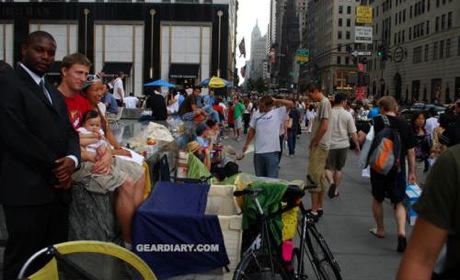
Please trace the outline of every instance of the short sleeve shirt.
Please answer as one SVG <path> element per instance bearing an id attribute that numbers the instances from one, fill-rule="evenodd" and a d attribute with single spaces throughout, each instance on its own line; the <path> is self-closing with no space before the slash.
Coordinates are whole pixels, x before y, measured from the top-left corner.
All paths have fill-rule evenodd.
<path id="1" fill-rule="evenodd" d="M 182 114 L 188 113 L 193 111 L 193 109 L 192 105 L 197 105 L 197 100 L 195 96 L 196 95 L 191 94 L 186 97 L 184 102 L 180 105 L 179 110 L 179 115 L 184 115 Z"/>
<path id="2" fill-rule="evenodd" d="M 415 147 L 415 143 L 411 127 L 405 119 L 399 117 L 391 116 L 387 116 L 390 124 L 393 126 L 400 132 L 401 142 L 403 146 L 401 150 L 400 159 L 404 160 L 407 153 L 407 150 Z M 373 121 L 374 125 L 374 136 L 383 129 L 385 125 L 382 117 L 379 115 L 374 117 Z"/>
<path id="3" fill-rule="evenodd" d="M 121 89 L 121 92 L 125 93 L 124 92 L 123 85 L 123 81 L 119 78 L 117 78 L 114 82 L 113 97 L 114 95 L 115 99 L 121 99 L 121 96 L 119 92 L 118 93 L 118 89 Z"/>
<path id="4" fill-rule="evenodd" d="M 438 158 L 428 174 L 421 196 L 418 201 L 414 204 L 414 208 L 419 216 L 438 227 L 448 230 L 446 263 L 445 266 L 446 270 L 452 269 L 459 273 L 460 263 L 460 214 L 460 184 L 460 144 L 447 150 Z"/>
<path id="5" fill-rule="evenodd" d="M 92 110 L 92 107 L 88 100 L 79 94 L 77 94 L 73 97 L 69 97 L 63 96 L 65 101 L 68 108 L 69 115 L 69 119 L 75 129 L 77 129 L 81 126 L 83 118 L 83 116 L 87 111 Z"/>
<path id="6" fill-rule="evenodd" d="M 256 111 L 253 115 L 250 121 L 250 127 L 255 129 L 255 153 L 261 153 L 280 152 L 279 129 L 286 113 L 286 106 L 281 106 L 268 112 L 264 112 Z"/>
<path id="7" fill-rule="evenodd" d="M 243 105 L 241 102 L 239 102 L 234 105 L 234 119 L 236 119 L 242 116 L 245 109 L 244 103 Z"/>
<path id="8" fill-rule="evenodd" d="M 318 130 L 322 119 L 326 119 L 330 120 L 332 111 L 330 102 L 328 98 L 324 97 L 320 102 L 317 110 L 316 117 L 313 122 L 312 131 L 311 135 L 314 137 Z M 327 150 L 329 150 L 330 144 L 330 130 L 329 127 L 327 131 L 321 139 L 319 143 L 319 146 Z"/>
<path id="9" fill-rule="evenodd" d="M 353 118 L 350 113 L 345 110 L 344 108 L 340 107 L 333 107 L 332 110 L 331 118 L 329 122 L 329 130 L 331 130 L 331 142 L 330 149 L 341 149 L 346 148 L 350 146 L 349 135 L 356 132 L 356 127 Z"/>

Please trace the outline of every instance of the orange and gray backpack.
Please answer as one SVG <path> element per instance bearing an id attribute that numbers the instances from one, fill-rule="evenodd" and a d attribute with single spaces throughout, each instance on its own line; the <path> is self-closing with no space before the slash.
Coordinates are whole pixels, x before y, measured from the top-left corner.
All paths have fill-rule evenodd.
<path id="1" fill-rule="evenodd" d="M 369 153 L 367 162 L 374 171 L 378 173 L 383 175 L 387 175 L 390 171 L 395 170 L 398 172 L 400 171 L 400 158 L 401 148 L 402 144 L 399 132 L 395 127 L 391 125 L 387 116 L 385 115 L 379 115 L 382 117 L 384 124 L 384 128 L 375 135 Z"/>

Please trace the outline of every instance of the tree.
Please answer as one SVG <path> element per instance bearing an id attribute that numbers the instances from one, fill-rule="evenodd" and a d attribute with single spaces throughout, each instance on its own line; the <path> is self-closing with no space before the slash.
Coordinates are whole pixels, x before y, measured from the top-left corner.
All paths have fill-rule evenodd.
<path id="1" fill-rule="evenodd" d="M 267 88 L 263 79 L 261 78 L 260 78 L 256 80 L 255 84 L 255 88 L 257 91 L 261 93 L 266 91 L 267 89 Z"/>

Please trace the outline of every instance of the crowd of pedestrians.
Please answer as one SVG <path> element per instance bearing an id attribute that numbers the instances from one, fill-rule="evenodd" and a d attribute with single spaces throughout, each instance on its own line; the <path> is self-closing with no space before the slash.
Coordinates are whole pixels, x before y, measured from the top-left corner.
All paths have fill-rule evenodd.
<path id="1" fill-rule="evenodd" d="M 201 86 L 196 86 L 181 93 L 174 89 L 165 96 L 155 91 L 146 99 L 147 120 L 164 120 L 170 115 L 178 115 L 183 121 L 197 121 L 196 138 L 185 147 L 205 164 L 206 168 L 221 179 L 238 171 L 237 162 L 253 147 L 253 167 L 256 176 L 278 178 L 284 148 L 289 157 L 295 157 L 297 140 L 303 127 L 309 138 L 309 157 L 305 171 L 306 182 L 310 187 L 311 207 L 308 211 L 315 222 L 319 222 L 325 210 L 324 195 L 334 198 L 344 192 L 341 182 L 349 148 L 353 148 L 358 156 L 367 134 L 378 135 L 387 125 L 397 130 L 400 138 L 400 164 L 384 176 L 371 167 L 369 173 L 372 192 L 372 211 L 376 226 L 368 231 L 377 238 L 386 238 L 382 203 L 387 197 L 392 203 L 397 226 L 397 252 L 406 252 L 397 276 L 406 279 L 430 277 L 442 246 L 446 244 L 445 258 L 437 272 L 440 276 L 454 277 L 460 275 L 460 240 L 458 233 L 460 222 L 456 214 L 459 210 L 458 181 L 460 150 L 456 145 L 460 143 L 460 99 L 440 117 L 433 109 L 413 113 L 410 122 L 398 115 L 401 108 L 392 96 L 384 96 L 375 103 L 351 104 L 345 94 L 338 93 L 331 97 L 326 96 L 319 85 L 311 83 L 300 90 L 300 97 L 231 93 L 230 97 L 216 96 L 211 88 L 203 97 Z M 9 237 L 4 256 L 4 279 L 15 278 L 26 259 L 41 248 L 68 240 L 70 188 L 72 181 L 83 183 L 89 192 L 100 193 L 115 192 L 115 213 L 119 221 L 124 245 L 130 249 L 132 217 L 143 199 L 147 172 L 142 165 L 131 160 L 132 152 L 123 148 L 113 135 L 107 120 L 110 115 L 117 114 L 120 107 L 137 108 L 140 101 L 133 95 L 126 96 L 123 83 L 124 73 L 120 72 L 116 79 L 107 82 L 99 75 L 90 73 L 91 63 L 86 56 L 76 53 L 65 56 L 61 64 L 61 82 L 56 89 L 43 78 L 53 64 L 57 46 L 53 37 L 48 32 L 38 31 L 30 34 L 21 48 L 22 59 L 15 70 L 2 66 L 0 81 L 4 90 L 0 98 L 1 162 L 0 201 L 3 205 Z M 410 241 L 406 236 L 406 210 L 403 204 L 407 183 L 416 183 L 423 188 L 422 197 L 414 206 L 419 216 Z M 222 145 L 222 140 L 230 138 L 243 143 L 241 153 L 230 145 Z M 15 176 L 19 172 L 25 176 Z"/>

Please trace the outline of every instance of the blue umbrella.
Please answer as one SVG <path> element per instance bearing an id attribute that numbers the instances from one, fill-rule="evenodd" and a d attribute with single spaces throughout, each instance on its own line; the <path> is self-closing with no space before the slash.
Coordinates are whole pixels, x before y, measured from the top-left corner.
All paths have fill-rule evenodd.
<path id="1" fill-rule="evenodd" d="M 204 87 L 208 86 L 210 81 L 211 81 L 212 78 L 222 80 L 222 81 L 225 85 L 225 87 L 230 88 L 232 87 L 232 82 L 226 80 L 222 78 L 212 77 L 210 77 L 204 80 L 199 83 L 200 86 Z"/>
<path id="2" fill-rule="evenodd" d="M 173 84 L 168 82 L 161 79 L 154 81 L 144 84 L 144 86 L 157 87 L 167 87 L 174 88 L 177 86 Z"/>

